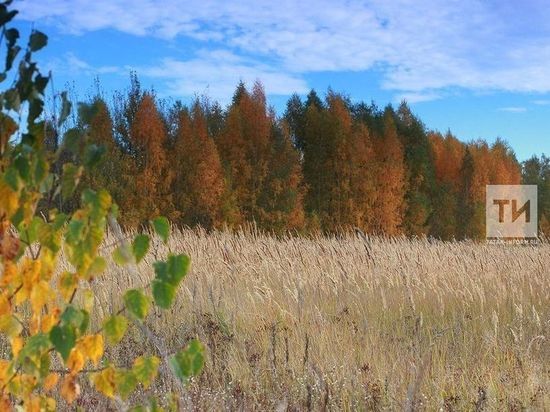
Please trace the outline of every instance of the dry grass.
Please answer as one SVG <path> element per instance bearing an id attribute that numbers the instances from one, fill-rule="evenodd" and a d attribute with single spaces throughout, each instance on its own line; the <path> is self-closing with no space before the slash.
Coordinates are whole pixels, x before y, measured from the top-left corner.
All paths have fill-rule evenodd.
<path id="1" fill-rule="evenodd" d="M 201 410 L 518 410 L 550 410 L 550 246 L 524 247 L 374 238 L 367 241 L 353 235 L 336 238 L 278 238 L 252 233 L 186 231 L 175 233 L 169 246 L 172 251 L 191 255 L 193 266 L 172 311 L 156 311 L 147 322 L 164 338 L 170 350 L 175 350 L 197 335 L 208 347 L 207 363 L 203 375 L 187 388 L 194 408 Z M 166 254 L 166 248 L 155 240 L 153 256 L 138 267 L 139 278 L 119 269 L 111 269 L 105 278 L 97 281 L 99 307 L 106 313 L 119 309 L 121 289 L 148 283 L 153 275 L 151 261 Z M 122 366 L 148 346 L 137 329 L 129 334 L 115 356 Z M 155 390 L 161 392 L 166 389 L 161 383 Z"/>

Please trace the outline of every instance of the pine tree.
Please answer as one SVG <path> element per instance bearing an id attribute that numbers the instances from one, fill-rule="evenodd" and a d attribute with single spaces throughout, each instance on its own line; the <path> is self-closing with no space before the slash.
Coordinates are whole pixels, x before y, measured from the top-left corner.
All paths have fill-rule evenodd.
<path id="1" fill-rule="evenodd" d="M 305 202 L 306 213 L 312 218 L 320 220 L 320 216 L 327 201 L 326 193 L 328 168 L 328 150 L 324 126 L 325 110 L 321 105 L 317 105 L 314 100 L 309 99 L 306 105 L 304 119 L 304 133 L 302 146 L 303 160 L 303 171 L 307 192 Z"/>
<path id="2" fill-rule="evenodd" d="M 541 157 L 534 156 L 522 163 L 522 184 L 531 185 L 536 185 L 538 189 L 538 200 L 537 204 L 538 208 L 538 216 L 539 232 L 550 238 L 550 158 L 543 154 Z"/>
<path id="3" fill-rule="evenodd" d="M 273 124 L 271 138 L 271 156 L 269 162 L 269 171 L 264 183 L 263 190 L 258 203 L 260 212 L 260 221 L 261 227 L 278 233 L 288 230 L 300 230 L 304 227 L 305 219 L 303 204 L 303 197 L 302 174 L 299 154 L 292 144 L 288 125 L 284 122 Z"/>
<path id="4" fill-rule="evenodd" d="M 436 237 L 447 240 L 458 237 L 457 225 L 458 205 L 459 194 L 461 185 L 461 173 L 462 163 L 465 153 L 465 146 L 448 132 L 445 137 L 438 133 L 429 133 L 429 137 L 434 159 L 434 164 L 436 181 L 435 183 L 433 203 L 433 211 L 430 222 L 430 234 Z"/>
<path id="5" fill-rule="evenodd" d="M 435 185 L 434 176 L 433 160 L 430 145 L 423 125 L 417 117 L 413 115 L 406 102 L 402 102 L 397 111 L 397 123 L 398 133 L 401 138 L 404 147 L 408 178 L 406 200 L 407 206 L 405 214 L 404 228 L 406 233 L 410 235 L 426 235 L 429 231 L 429 222 L 432 211 L 432 201 L 433 195 L 432 191 Z"/>
<path id="6" fill-rule="evenodd" d="M 297 94 L 293 94 L 287 102 L 284 118 L 288 126 L 291 138 L 294 144 L 299 150 L 303 151 L 304 147 L 305 107 L 301 99 Z"/>

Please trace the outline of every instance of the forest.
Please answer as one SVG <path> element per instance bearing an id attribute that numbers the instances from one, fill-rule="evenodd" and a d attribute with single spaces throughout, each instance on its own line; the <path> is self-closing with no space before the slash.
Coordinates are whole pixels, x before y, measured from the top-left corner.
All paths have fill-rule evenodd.
<path id="1" fill-rule="evenodd" d="M 230 104 L 225 108 L 205 97 L 197 97 L 189 106 L 178 101 L 170 104 L 142 88 L 137 74 L 132 72 L 128 89 L 105 98 L 100 92 L 79 105 L 68 135 L 85 133 L 89 141 L 104 151 L 101 162 L 87 179 L 92 188 L 107 188 L 120 207 L 122 225 L 135 228 L 161 213 L 180 226 L 233 229 L 251 223 L 268 232 L 333 233 L 356 227 L 368 234 L 427 236 L 445 240 L 483 238 L 485 233 L 485 185 L 490 184 L 537 184 L 539 189 L 539 228 L 542 233 L 550 232 L 550 159 L 544 155 L 520 163 L 506 141 L 498 138 L 492 145 L 483 140 L 461 141 L 449 131 L 442 133 L 429 130 L 404 101 L 396 108 L 389 105 L 382 109 L 373 104 L 354 103 L 347 97 L 330 89 L 323 98 L 313 89 L 304 99 L 295 94 L 289 100 L 281 117 L 268 104 L 263 86 L 258 80 L 249 91 L 242 81 L 236 88 Z M 52 126 L 48 129 L 47 146 L 56 151 L 61 146 L 60 137 L 63 133 Z M 68 160 L 78 163 L 87 155 L 67 152 L 58 159 L 58 168 Z M 58 206 L 69 213 L 80 197 L 76 191 L 73 201 Z"/>

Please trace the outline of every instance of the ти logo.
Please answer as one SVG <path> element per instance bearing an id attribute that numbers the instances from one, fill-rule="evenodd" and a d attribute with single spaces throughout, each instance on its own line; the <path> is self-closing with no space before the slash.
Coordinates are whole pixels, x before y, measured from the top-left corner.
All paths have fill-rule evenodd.
<path id="1" fill-rule="evenodd" d="M 538 235 L 537 220 L 537 185 L 486 185 L 486 236 L 488 240 L 529 240 L 536 239 Z"/>

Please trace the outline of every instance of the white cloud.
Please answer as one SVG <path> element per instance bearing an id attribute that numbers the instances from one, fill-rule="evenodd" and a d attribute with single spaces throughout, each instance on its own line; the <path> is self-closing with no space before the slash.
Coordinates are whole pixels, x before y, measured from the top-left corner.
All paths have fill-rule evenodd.
<path id="1" fill-rule="evenodd" d="M 409 103 L 417 103 L 430 101 L 437 100 L 443 97 L 441 93 L 429 91 L 424 91 L 420 92 L 411 92 L 395 95 L 394 102 L 398 103 L 404 100 Z"/>
<path id="2" fill-rule="evenodd" d="M 523 107 L 503 107 L 496 110 L 503 112 L 516 113 L 523 113 L 527 111 L 527 108 Z"/>
<path id="3" fill-rule="evenodd" d="M 126 73 L 128 72 L 116 66 L 103 66 L 95 67 L 86 62 L 78 57 L 73 53 L 67 53 L 61 58 L 55 58 L 45 63 L 45 71 L 51 71 L 55 73 L 62 73 L 74 75 L 77 74 L 84 74 L 90 76 L 102 74 L 121 73 Z"/>
<path id="4" fill-rule="evenodd" d="M 531 102 L 536 105 L 543 106 L 550 105 L 550 100 L 542 99 L 538 100 L 535 100 Z"/>
<path id="5" fill-rule="evenodd" d="M 216 75 L 231 80 L 237 75 L 241 77 L 260 76 L 271 93 L 270 83 L 282 92 L 288 80 L 299 89 L 305 86 L 300 77 L 307 73 L 325 71 L 361 71 L 376 68 L 383 74 L 382 87 L 402 95 L 423 99 L 439 96 L 438 90 L 455 87 L 485 91 L 500 90 L 518 92 L 550 92 L 550 76 L 546 73 L 550 63 L 550 9 L 544 0 L 528 0 L 520 2 L 502 2 L 498 0 L 373 0 L 366 2 L 359 0 L 306 0 L 299 2 L 292 0 L 193 1 L 169 0 L 43 0 L 17 2 L 24 19 L 51 22 L 70 34 L 109 28 L 140 36 L 151 35 L 166 39 L 177 39 L 184 36 L 194 39 L 199 43 L 209 41 L 230 54 L 229 58 L 247 55 L 247 59 L 223 66 L 229 71 L 212 73 L 205 65 L 214 57 L 194 58 L 185 62 L 167 60 L 151 71 L 162 78 L 173 78 L 173 88 L 185 90 L 192 86 L 188 77 L 175 78 L 166 69 L 176 67 L 182 74 L 189 69 L 198 85 L 219 83 Z M 273 63 L 269 66 L 264 62 L 266 57 Z M 198 67 L 207 72 L 201 76 Z M 221 64 L 223 59 L 213 59 Z"/>
<path id="6" fill-rule="evenodd" d="M 259 78 L 271 95 L 286 95 L 296 92 L 305 94 L 308 90 L 306 82 L 298 76 L 278 71 L 268 65 L 247 60 L 234 54 L 221 50 L 199 52 L 196 58 L 186 61 L 180 61 L 168 58 L 163 60 L 159 66 L 155 67 L 132 68 L 143 75 L 166 80 L 168 88 L 167 95 L 192 95 L 196 93 L 204 93 L 222 102 L 226 103 L 234 91 L 235 85 L 241 80 L 250 87 Z"/>

